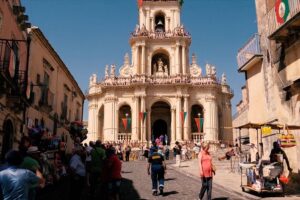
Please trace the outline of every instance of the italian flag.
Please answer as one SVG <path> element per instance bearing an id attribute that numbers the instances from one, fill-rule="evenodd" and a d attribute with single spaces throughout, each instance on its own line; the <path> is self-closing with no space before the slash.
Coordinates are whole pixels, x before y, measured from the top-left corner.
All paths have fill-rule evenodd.
<path id="1" fill-rule="evenodd" d="M 284 24 L 282 23 L 286 22 L 288 16 L 290 12 L 290 10 L 288 0 L 276 0 L 275 7 L 276 19 L 279 24 Z"/>

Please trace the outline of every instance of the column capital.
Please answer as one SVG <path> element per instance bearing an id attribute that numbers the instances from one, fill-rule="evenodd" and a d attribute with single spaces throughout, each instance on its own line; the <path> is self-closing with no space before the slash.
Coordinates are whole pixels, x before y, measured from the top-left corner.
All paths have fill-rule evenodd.
<path id="1" fill-rule="evenodd" d="M 182 96 L 186 99 L 190 97 L 190 95 L 186 94 L 185 94 Z"/>

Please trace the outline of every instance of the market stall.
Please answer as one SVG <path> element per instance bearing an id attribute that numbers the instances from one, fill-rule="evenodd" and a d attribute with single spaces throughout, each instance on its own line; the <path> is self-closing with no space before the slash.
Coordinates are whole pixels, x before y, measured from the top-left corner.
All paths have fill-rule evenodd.
<path id="1" fill-rule="evenodd" d="M 288 181 L 288 177 L 283 175 L 284 168 L 283 167 L 283 158 L 281 154 L 276 154 L 276 161 L 264 160 L 262 158 L 264 154 L 263 147 L 263 139 L 272 136 L 276 136 L 277 140 L 273 142 L 280 144 L 279 145 L 283 148 L 287 148 L 291 147 L 296 146 L 296 142 L 293 135 L 289 130 L 299 130 L 300 126 L 290 125 L 286 125 L 270 123 L 250 123 L 234 128 L 239 130 L 239 135 L 240 133 L 242 129 L 256 129 L 256 138 L 257 146 L 259 151 L 258 158 L 259 162 L 247 162 L 239 163 L 241 170 L 241 187 L 243 191 L 254 191 L 260 193 L 266 192 L 271 193 L 284 193 L 284 186 Z M 244 171 L 246 173 L 247 181 L 243 181 L 243 175 Z M 241 137 L 239 136 L 239 143 L 241 148 Z M 283 131 L 286 130 L 286 133 Z"/>

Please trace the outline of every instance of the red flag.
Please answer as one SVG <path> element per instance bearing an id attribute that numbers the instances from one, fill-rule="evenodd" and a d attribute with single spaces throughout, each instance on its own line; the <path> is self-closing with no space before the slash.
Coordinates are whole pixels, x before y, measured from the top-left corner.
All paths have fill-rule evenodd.
<path id="1" fill-rule="evenodd" d="M 198 132 L 200 132 L 200 118 L 194 118 L 195 121 L 198 129 Z"/>
<path id="2" fill-rule="evenodd" d="M 127 126 L 128 122 L 127 124 L 127 118 L 122 118 L 123 125 L 125 129 L 126 130 L 127 130 Z"/>
<path id="3" fill-rule="evenodd" d="M 138 0 L 138 6 L 141 7 L 142 7 L 143 4 L 143 0 Z"/>
<path id="4" fill-rule="evenodd" d="M 184 112 L 180 112 L 180 115 L 182 124 L 184 124 Z"/>
<path id="5" fill-rule="evenodd" d="M 145 113 L 141 112 L 139 114 L 139 119 L 142 120 L 144 116 L 144 114 Z"/>

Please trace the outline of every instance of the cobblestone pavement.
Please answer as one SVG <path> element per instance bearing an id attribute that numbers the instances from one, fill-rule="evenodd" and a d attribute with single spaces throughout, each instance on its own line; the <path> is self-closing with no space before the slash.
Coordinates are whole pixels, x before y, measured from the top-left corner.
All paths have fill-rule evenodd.
<path id="1" fill-rule="evenodd" d="M 122 175 L 124 179 L 121 189 L 121 200 L 129 200 L 142 199 L 146 200 L 155 199 L 169 199 L 176 200 L 174 199 L 187 200 L 198 200 L 198 195 L 201 185 L 200 181 L 196 178 L 187 176 L 168 167 L 168 169 L 165 178 L 166 178 L 165 187 L 165 195 L 156 197 L 152 196 L 151 189 L 151 178 L 147 174 L 147 165 L 146 161 L 133 161 L 129 162 L 124 162 L 122 168 Z M 241 196 L 238 196 L 234 193 L 230 193 L 222 188 L 215 185 L 213 187 L 213 199 L 218 200 L 224 200 L 228 199 L 233 200 L 238 200 L 249 199 Z"/>

